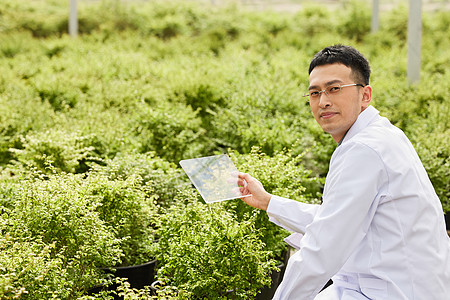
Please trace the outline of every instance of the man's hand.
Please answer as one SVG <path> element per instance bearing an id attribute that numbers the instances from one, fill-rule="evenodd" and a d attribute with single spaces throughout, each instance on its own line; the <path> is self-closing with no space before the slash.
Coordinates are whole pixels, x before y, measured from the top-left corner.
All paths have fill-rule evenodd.
<path id="1" fill-rule="evenodd" d="M 265 191 L 264 187 L 262 185 L 258 180 L 246 173 L 238 172 L 238 184 L 240 187 L 240 191 L 242 195 L 247 195 L 251 194 L 253 196 L 243 197 L 241 198 L 244 202 L 253 207 L 264 210 L 266 211 L 270 200 L 272 195 Z"/>

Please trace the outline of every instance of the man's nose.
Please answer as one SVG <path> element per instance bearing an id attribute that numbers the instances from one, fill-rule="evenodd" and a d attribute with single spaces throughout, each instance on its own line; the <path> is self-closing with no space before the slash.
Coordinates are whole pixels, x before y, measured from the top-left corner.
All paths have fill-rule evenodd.
<path id="1" fill-rule="evenodd" d="M 327 92 L 325 91 L 323 91 L 323 92 L 319 94 L 319 106 L 322 107 L 327 107 L 332 105 L 331 100 Z"/>

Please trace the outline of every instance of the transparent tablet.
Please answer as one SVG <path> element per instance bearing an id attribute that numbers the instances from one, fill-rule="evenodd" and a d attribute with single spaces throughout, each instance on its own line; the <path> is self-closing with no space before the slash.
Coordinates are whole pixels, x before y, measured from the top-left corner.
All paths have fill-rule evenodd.
<path id="1" fill-rule="evenodd" d="M 237 181 L 237 176 L 238 170 L 227 155 L 223 154 L 224 155 L 219 155 L 183 160 L 179 163 L 188 176 L 204 200 L 208 203 L 234 199 L 243 197 L 239 191 Z"/>

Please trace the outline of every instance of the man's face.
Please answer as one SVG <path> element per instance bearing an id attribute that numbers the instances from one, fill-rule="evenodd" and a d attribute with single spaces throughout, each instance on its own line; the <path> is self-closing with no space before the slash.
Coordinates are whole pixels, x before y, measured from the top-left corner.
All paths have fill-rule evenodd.
<path id="1" fill-rule="evenodd" d="M 310 100 L 310 106 L 316 120 L 325 132 L 330 133 L 335 141 L 339 142 L 356 120 L 358 116 L 370 103 L 372 90 L 370 86 L 361 87 L 355 86 L 344 87 L 335 94 L 328 95 L 322 92 L 318 100 Z M 322 91 L 328 87 L 333 86 L 352 84 L 361 82 L 355 82 L 351 75 L 351 69 L 344 64 L 332 64 L 315 67 L 310 74 L 309 79 L 309 90 L 317 90 Z"/>

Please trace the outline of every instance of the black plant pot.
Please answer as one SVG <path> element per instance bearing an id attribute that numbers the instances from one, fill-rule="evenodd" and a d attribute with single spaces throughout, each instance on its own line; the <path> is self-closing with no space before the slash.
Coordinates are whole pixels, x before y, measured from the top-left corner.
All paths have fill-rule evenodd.
<path id="1" fill-rule="evenodd" d="M 152 295 L 157 296 L 157 291 L 161 289 L 160 288 L 161 282 L 157 280 L 153 282 L 150 286 L 150 288 Z"/>
<path id="2" fill-rule="evenodd" d="M 130 284 L 131 288 L 135 288 L 140 289 L 144 288 L 146 286 L 150 286 L 154 279 L 155 272 L 156 268 L 156 259 L 151 261 L 143 264 L 132 266 L 118 267 L 112 268 L 108 268 L 102 269 L 106 272 L 114 275 L 114 277 L 127 278 Z"/>
<path id="3" fill-rule="evenodd" d="M 114 277 L 126 278 L 131 288 L 141 289 L 146 286 L 150 286 L 154 280 L 155 273 L 157 260 L 153 260 L 146 263 L 138 265 L 121 267 L 107 268 L 103 268 L 102 270 L 110 274 Z M 88 290 L 88 294 L 91 295 L 105 290 L 109 291 L 113 291 L 117 289 L 117 284 L 102 284 L 92 288 Z M 115 295 L 113 299 L 124 299 Z"/>
<path id="4" fill-rule="evenodd" d="M 444 214 L 446 226 L 447 231 L 450 231 L 450 212 L 446 212 L 448 213 Z"/>

